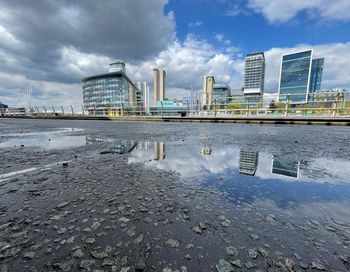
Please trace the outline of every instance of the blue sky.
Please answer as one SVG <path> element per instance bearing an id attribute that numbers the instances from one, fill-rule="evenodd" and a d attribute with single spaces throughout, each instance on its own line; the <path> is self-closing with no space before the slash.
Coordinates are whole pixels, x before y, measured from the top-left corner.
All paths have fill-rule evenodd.
<path id="1" fill-rule="evenodd" d="M 178 39 L 182 41 L 185 39 L 188 33 L 193 33 L 217 46 L 221 46 L 220 42 L 214 38 L 216 34 L 223 35 L 224 39 L 230 40 L 232 44 L 240 48 L 244 54 L 254 51 L 265 51 L 275 47 L 289 47 L 300 44 L 304 44 L 315 45 L 328 43 L 345 42 L 349 41 L 350 31 L 350 21 L 326 20 L 323 18 L 315 18 L 308 13 L 308 10 L 303 10 L 297 13 L 296 16 L 285 22 L 269 22 L 263 15 L 256 12 L 246 6 L 246 1 L 194 0 L 170 0 L 165 7 L 165 13 L 173 11 L 176 23 L 176 34 Z"/>
<path id="2" fill-rule="evenodd" d="M 231 88 L 239 89 L 243 86 L 245 55 L 254 51 L 264 51 L 266 60 L 265 83 L 265 95 L 277 93 L 281 58 L 283 54 L 300 50 L 313 49 L 315 58 L 324 56 L 325 60 L 321 88 L 326 91 L 335 88 L 350 88 L 350 0 L 135 0 L 104 0 L 104 4 L 94 0 L 75 1 L 67 0 L 54 1 L 40 0 L 33 1 L 23 0 L 0 0 L 0 101 L 15 106 L 20 95 L 29 85 L 33 86 L 32 105 L 75 105 L 79 108 L 82 102 L 82 78 L 107 71 L 108 64 L 116 60 L 123 60 L 126 64 L 127 74 L 133 81 L 148 81 L 151 91 L 153 82 L 152 71 L 153 67 L 162 67 L 166 72 L 166 97 L 171 99 L 189 96 L 191 89 L 200 92 L 202 88 L 202 77 L 207 74 L 213 74 L 217 82 L 227 83 Z"/>

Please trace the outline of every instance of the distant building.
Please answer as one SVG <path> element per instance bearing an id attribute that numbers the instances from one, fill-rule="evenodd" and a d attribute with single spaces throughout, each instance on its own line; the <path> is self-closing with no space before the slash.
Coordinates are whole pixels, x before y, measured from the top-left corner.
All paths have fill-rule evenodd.
<path id="1" fill-rule="evenodd" d="M 242 150 L 240 150 L 239 161 L 239 168 L 240 174 L 249 175 L 254 176 L 257 168 L 258 162 L 258 152 L 254 151 Z"/>
<path id="2" fill-rule="evenodd" d="M 213 75 L 207 75 L 203 77 L 203 105 L 207 107 L 210 107 L 212 103 L 212 97 L 215 80 Z"/>
<path id="3" fill-rule="evenodd" d="M 82 80 L 83 84 L 83 102 L 85 110 L 89 112 L 89 114 L 116 116 L 134 112 L 134 113 L 139 112 L 137 97 L 138 90 L 134 83 L 130 80 L 125 71 L 125 63 L 119 61 L 110 64 L 109 71 L 108 73 L 87 77 Z"/>
<path id="4" fill-rule="evenodd" d="M 227 105 L 228 101 L 228 97 L 230 96 L 230 88 L 227 84 L 221 83 L 216 83 L 213 85 L 212 94 L 212 103 L 218 105 Z"/>
<path id="5" fill-rule="evenodd" d="M 316 59 L 312 60 L 313 50 L 307 50 L 295 53 L 287 54 L 282 56 L 280 76 L 279 87 L 279 101 L 282 102 L 288 101 L 292 103 L 307 103 L 311 97 L 310 95 L 320 91 L 323 68 L 324 58 Z"/>
<path id="6" fill-rule="evenodd" d="M 247 55 L 245 61 L 244 74 L 244 95 L 262 95 L 264 91 L 265 68 L 265 58 L 263 52 L 252 53 Z"/>
<path id="7" fill-rule="evenodd" d="M 137 96 L 137 100 L 140 105 L 146 113 L 149 113 L 150 104 L 149 98 L 150 100 L 149 93 L 149 86 L 148 86 L 146 81 L 139 81 L 134 83 L 138 90 Z"/>
<path id="8" fill-rule="evenodd" d="M 7 111 L 8 107 L 9 106 L 0 102 L 0 115 L 5 115 Z"/>
<path id="9" fill-rule="evenodd" d="M 165 98 L 165 84 L 166 74 L 164 70 L 159 68 L 155 68 L 153 69 L 154 87 L 154 105 L 156 105 L 158 101 L 163 101 Z"/>

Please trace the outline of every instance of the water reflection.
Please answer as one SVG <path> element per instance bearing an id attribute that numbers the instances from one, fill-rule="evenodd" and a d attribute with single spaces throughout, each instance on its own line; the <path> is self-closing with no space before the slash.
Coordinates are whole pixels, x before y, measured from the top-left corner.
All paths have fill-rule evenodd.
<path id="1" fill-rule="evenodd" d="M 26 133 L 22 133 L 4 134 L 0 135 L 0 137 L 6 137 L 4 142 L 0 142 L 0 148 L 23 147 L 37 147 L 42 148 L 47 150 L 60 149 L 65 149 L 82 146 L 86 145 L 86 136 L 78 135 L 70 135 L 73 133 L 84 131 L 81 129 L 65 128 L 60 130 L 52 131 L 47 131 Z"/>
<path id="2" fill-rule="evenodd" d="M 272 167 L 272 173 L 286 176 L 290 177 L 297 178 L 299 177 L 300 163 L 300 161 L 284 161 L 283 159 L 274 156 L 273 158 Z"/>
<path id="3" fill-rule="evenodd" d="M 165 158 L 165 146 L 164 142 L 158 142 L 158 141 L 154 143 L 154 160 L 164 160 Z"/>
<path id="4" fill-rule="evenodd" d="M 257 169 L 258 161 L 258 154 L 260 154 L 256 151 L 240 150 L 239 161 L 239 168 L 240 174 L 249 175 L 254 176 Z"/>
<path id="5" fill-rule="evenodd" d="M 125 140 L 119 140 L 114 138 L 103 136 L 87 136 L 87 144 L 103 144 L 103 150 L 99 153 L 102 154 L 123 154 L 130 153 L 138 146 L 138 142 L 137 141 Z"/>
<path id="6" fill-rule="evenodd" d="M 333 159 L 330 164 L 328 158 L 296 158 L 297 154 L 286 156 L 275 156 L 267 151 L 262 151 L 242 149 L 232 146 L 228 146 L 216 149 L 202 146 L 198 144 L 188 144 L 171 142 L 167 144 L 163 142 L 146 143 L 147 148 L 134 150 L 129 159 L 129 163 L 143 163 L 147 166 L 168 171 L 175 171 L 184 179 L 192 184 L 213 187 L 225 192 L 230 200 L 239 203 L 253 203 L 258 200 L 272 200 L 279 208 L 293 207 L 304 203 L 328 201 L 337 201 L 350 202 L 350 183 L 348 177 L 350 173 L 349 161 Z M 165 155 L 165 145 L 167 150 Z"/>

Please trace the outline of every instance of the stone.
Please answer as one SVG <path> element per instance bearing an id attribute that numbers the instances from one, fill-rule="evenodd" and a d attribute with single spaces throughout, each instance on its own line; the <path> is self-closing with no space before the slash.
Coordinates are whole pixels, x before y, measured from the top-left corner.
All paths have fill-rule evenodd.
<path id="1" fill-rule="evenodd" d="M 217 272 L 230 272 L 234 270 L 231 264 L 225 260 L 224 259 L 220 259 L 218 263 L 217 263 L 215 267 L 216 267 Z"/>
<path id="2" fill-rule="evenodd" d="M 229 247 L 226 247 L 226 253 L 230 256 L 234 256 L 235 258 L 238 254 L 238 252 L 236 248 L 231 246 L 227 246 Z"/>
<path id="3" fill-rule="evenodd" d="M 251 269 L 257 267 L 257 265 L 249 261 L 244 264 L 244 265 L 247 269 Z"/>
<path id="4" fill-rule="evenodd" d="M 61 209 L 70 204 L 68 203 L 70 202 L 63 202 L 57 205 L 58 210 L 59 209 Z"/>
<path id="5" fill-rule="evenodd" d="M 94 244 L 96 240 L 94 239 L 96 238 L 87 238 L 85 241 L 85 243 L 90 244 Z"/>
<path id="6" fill-rule="evenodd" d="M 268 257 L 269 254 L 268 254 L 267 250 L 263 249 L 265 248 L 260 247 L 258 250 L 258 251 L 264 258 Z"/>
<path id="7" fill-rule="evenodd" d="M 103 264 L 102 262 L 102 266 L 113 266 L 114 265 L 114 261 L 110 259 L 104 259 Z"/>
<path id="8" fill-rule="evenodd" d="M 251 234 L 249 235 L 252 240 L 258 240 L 259 239 L 259 235 L 255 234 Z"/>
<path id="9" fill-rule="evenodd" d="M 80 262 L 80 267 L 83 269 L 90 269 L 88 268 L 96 263 L 95 260 L 89 259 L 85 259 Z"/>
<path id="10" fill-rule="evenodd" d="M 256 259 L 258 256 L 258 251 L 257 253 L 256 249 L 252 248 L 254 249 L 248 249 L 248 254 L 250 258 Z"/>
<path id="11" fill-rule="evenodd" d="M 324 270 L 326 269 L 324 265 L 318 260 L 313 260 L 311 263 L 311 268 L 314 269 L 320 270 Z"/>
<path id="12" fill-rule="evenodd" d="M 179 245 L 179 241 L 178 241 L 174 239 L 168 239 L 165 243 L 168 247 L 173 248 L 177 248 Z"/>
<path id="13" fill-rule="evenodd" d="M 242 265 L 241 260 L 237 259 L 237 260 L 231 262 L 235 267 L 242 268 Z"/>
<path id="14" fill-rule="evenodd" d="M 128 229 L 127 234 L 127 235 L 131 237 L 135 236 L 136 233 L 134 229 Z"/>
<path id="15" fill-rule="evenodd" d="M 138 235 L 139 236 L 135 238 L 134 241 L 135 244 L 138 244 L 142 243 L 144 236 L 142 233 Z"/>
<path id="16" fill-rule="evenodd" d="M 118 221 L 125 223 L 129 222 L 131 220 L 125 217 L 121 217 L 121 219 L 120 217 Z"/>
<path id="17" fill-rule="evenodd" d="M 204 233 L 203 232 L 203 231 L 200 227 L 196 225 L 196 226 L 193 227 L 192 230 L 197 233 L 200 234 Z"/>
<path id="18" fill-rule="evenodd" d="M 77 258 L 81 258 L 85 255 L 84 254 L 81 249 L 78 249 L 73 253 L 73 257 Z"/>
<path id="19" fill-rule="evenodd" d="M 91 228 L 95 230 L 99 228 L 101 224 L 102 223 L 96 222 L 95 221 L 91 227 Z"/>
<path id="20" fill-rule="evenodd" d="M 29 259 L 33 259 L 35 255 L 35 252 L 29 251 L 27 252 L 25 252 L 23 256 L 24 258 Z"/>
<path id="21" fill-rule="evenodd" d="M 92 251 L 91 253 L 92 257 L 96 258 L 97 259 L 102 259 L 108 257 L 108 253 L 105 251 L 100 252 L 96 251 Z"/>

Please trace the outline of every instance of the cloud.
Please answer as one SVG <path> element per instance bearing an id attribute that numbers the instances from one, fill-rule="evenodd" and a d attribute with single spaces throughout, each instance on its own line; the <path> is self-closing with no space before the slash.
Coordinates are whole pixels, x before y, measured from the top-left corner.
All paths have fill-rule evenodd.
<path id="1" fill-rule="evenodd" d="M 201 21 L 193 21 L 195 22 L 190 22 L 189 25 L 189 27 L 197 27 L 202 25 L 204 23 Z"/>
<path id="2" fill-rule="evenodd" d="M 302 12 L 306 12 L 310 18 L 316 19 L 340 21 L 350 21 L 350 1 L 346 0 L 335 0 L 331 1 L 327 0 L 296 0 L 292 1 L 288 0 L 248 0 L 247 7 L 252 10 L 263 15 L 270 23 L 284 23 L 292 19 Z"/>
<path id="3" fill-rule="evenodd" d="M 43 0 L 31 1 L 21 0 L 17 1 L 3 0 L 0 4 L 0 71 L 21 73 L 34 80 L 57 81 L 68 83 L 79 82 L 80 78 L 74 76 L 80 73 L 79 67 L 71 67 L 66 57 L 74 51 L 79 53 L 116 59 L 122 59 L 133 62 L 148 59 L 155 56 L 172 42 L 175 34 L 175 23 L 172 11 L 165 15 L 163 10 L 166 0 L 136 0 L 132 1 L 124 0 L 117 1 L 107 0 L 102 3 L 91 0 L 74 2 L 68 0 L 58 1 L 47 1 Z"/>

